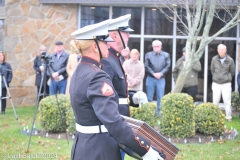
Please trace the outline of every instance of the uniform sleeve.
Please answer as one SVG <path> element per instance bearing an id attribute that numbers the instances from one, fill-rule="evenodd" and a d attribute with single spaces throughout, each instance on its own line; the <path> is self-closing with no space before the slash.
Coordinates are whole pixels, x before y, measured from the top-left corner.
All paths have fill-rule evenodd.
<path id="1" fill-rule="evenodd" d="M 89 100 L 93 107 L 95 114 L 108 130 L 109 134 L 118 142 L 133 150 L 141 156 L 145 155 L 149 149 L 150 143 L 149 141 L 138 135 L 135 135 L 132 130 L 127 123 L 120 115 L 118 111 L 118 105 L 116 97 L 114 88 L 111 82 L 110 78 L 106 73 L 102 72 L 97 72 L 90 82 L 88 87 L 87 96 Z M 146 142 L 144 144 L 140 143 L 140 141 L 137 137 L 141 137 L 140 140 Z"/>

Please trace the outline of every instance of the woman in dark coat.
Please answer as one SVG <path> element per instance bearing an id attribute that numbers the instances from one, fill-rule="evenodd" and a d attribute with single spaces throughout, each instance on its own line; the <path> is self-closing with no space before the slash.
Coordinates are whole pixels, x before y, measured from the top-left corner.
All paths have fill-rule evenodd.
<path id="1" fill-rule="evenodd" d="M 45 73 L 44 68 L 45 68 L 45 63 L 44 65 L 45 60 L 44 57 L 46 53 L 47 49 L 46 46 L 42 45 L 41 45 L 39 49 L 39 53 L 38 54 L 34 60 L 34 66 L 33 64 L 34 69 L 36 72 L 35 84 L 37 87 L 37 96 L 39 96 L 39 101 L 38 101 L 39 103 L 42 98 L 47 96 L 48 94 L 49 96 L 49 86 L 47 85 L 47 81 L 49 77 Z M 46 78 L 43 79 L 42 85 L 41 87 L 41 82 L 44 75 L 44 73 L 46 77 Z M 40 86 L 41 88 L 40 96 L 39 94 Z M 45 94 L 44 91 L 44 87 L 46 87 L 45 90 Z M 44 55 L 43 54 L 44 52 Z M 37 98 L 38 100 L 38 97 Z"/>
<path id="2" fill-rule="evenodd" d="M 5 99 L 7 92 L 7 87 L 9 87 L 9 83 L 11 82 L 12 78 L 12 70 L 11 65 L 7 62 L 6 61 L 6 56 L 4 52 L 2 51 L 0 51 L 0 65 L 1 81 L 2 81 L 1 85 L 2 91 L 1 89 L 2 94 L 1 101 L 1 113 L 4 114 L 5 114 L 6 104 L 6 97 Z M 5 83 L 4 81 L 5 79 Z"/>

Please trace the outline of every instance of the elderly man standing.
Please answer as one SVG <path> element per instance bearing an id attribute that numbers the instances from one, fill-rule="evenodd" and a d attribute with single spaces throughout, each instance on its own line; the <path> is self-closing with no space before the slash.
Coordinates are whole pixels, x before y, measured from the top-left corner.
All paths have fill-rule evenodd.
<path id="1" fill-rule="evenodd" d="M 53 95 L 58 93 L 61 94 L 65 94 L 66 87 L 68 74 L 67 75 L 66 68 L 69 56 L 64 50 L 63 42 L 59 41 L 55 43 L 55 53 L 52 54 L 52 58 L 49 69 L 49 76 L 51 76 L 50 89 L 50 95 Z"/>
<path id="2" fill-rule="evenodd" d="M 214 56 L 212 59 L 211 64 L 211 68 L 213 83 L 212 82 L 213 98 L 213 103 L 217 105 L 218 105 L 222 94 L 223 102 L 224 100 L 226 118 L 229 122 L 230 121 L 232 120 L 231 111 L 231 95 L 232 89 L 231 85 L 232 77 L 234 76 L 235 72 L 235 65 L 233 60 L 227 53 L 227 47 L 223 44 L 219 44 L 217 49 L 218 53 L 218 55 Z"/>
<path id="3" fill-rule="evenodd" d="M 160 103 L 165 91 L 165 75 L 169 70 L 169 68 L 171 64 L 170 56 L 169 53 L 162 51 L 162 42 L 158 40 L 154 40 L 152 43 L 153 51 L 149 52 L 145 55 L 145 69 L 147 74 L 146 83 L 146 88 L 148 101 L 153 101 L 153 98 L 155 90 L 156 90 L 157 103 L 157 112 L 159 117 L 160 115 Z"/>

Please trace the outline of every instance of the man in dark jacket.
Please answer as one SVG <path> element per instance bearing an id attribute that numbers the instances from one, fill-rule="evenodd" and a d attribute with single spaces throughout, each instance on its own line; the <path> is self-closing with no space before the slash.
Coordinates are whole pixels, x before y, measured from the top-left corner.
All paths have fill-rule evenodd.
<path id="1" fill-rule="evenodd" d="M 146 53 L 145 58 L 145 70 L 147 75 L 146 82 L 147 97 L 149 102 L 153 101 L 153 98 L 155 90 L 156 90 L 157 103 L 157 108 L 158 116 L 160 116 L 160 106 L 161 100 L 164 95 L 165 89 L 165 83 L 166 85 L 165 79 L 165 75 L 169 70 L 169 68 L 171 64 L 170 56 L 169 53 L 162 51 L 162 42 L 158 40 L 154 40 L 152 43 L 153 51 Z"/>
<path id="2" fill-rule="evenodd" d="M 61 94 L 65 94 L 66 87 L 68 74 L 67 75 L 66 69 L 69 55 L 64 51 L 63 42 L 59 41 L 54 44 L 56 44 L 55 51 L 57 52 L 53 53 L 49 69 L 51 78 L 50 87 L 50 95 L 53 95 L 58 93 Z"/>
<path id="3" fill-rule="evenodd" d="M 227 53 L 227 47 L 223 44 L 219 44 L 217 50 L 218 48 L 218 55 L 214 56 L 212 59 L 211 64 L 211 68 L 213 83 L 212 82 L 213 98 L 213 103 L 217 105 L 218 105 L 222 94 L 223 101 L 225 106 L 225 110 L 226 118 L 229 122 L 230 121 L 232 120 L 231 111 L 231 95 L 232 89 L 231 85 L 232 77 L 234 76 L 235 72 L 235 65 L 233 60 Z"/>

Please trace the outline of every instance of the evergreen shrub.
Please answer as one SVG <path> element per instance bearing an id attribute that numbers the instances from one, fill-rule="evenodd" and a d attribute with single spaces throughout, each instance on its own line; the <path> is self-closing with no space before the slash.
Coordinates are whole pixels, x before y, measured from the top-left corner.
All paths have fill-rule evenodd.
<path id="1" fill-rule="evenodd" d="M 236 110 L 240 111 L 240 100 L 239 93 L 237 92 L 232 92 L 231 97 L 231 106 Z"/>
<path id="2" fill-rule="evenodd" d="M 162 98 L 161 103 L 161 109 L 160 114 L 161 112 L 160 123 L 160 129 L 161 133 L 170 137 L 175 137 L 179 138 L 192 137 L 195 133 L 195 125 L 193 112 L 194 110 L 193 98 L 187 94 L 183 93 L 169 93 Z"/>
<path id="3" fill-rule="evenodd" d="M 130 113 L 131 117 L 145 122 L 152 127 L 156 126 L 157 124 L 158 119 L 157 114 L 157 108 L 156 103 L 151 102 L 147 102 L 149 103 L 143 104 L 139 107 L 138 108 L 130 107 Z"/>
<path id="4" fill-rule="evenodd" d="M 218 136 L 223 134 L 224 132 L 225 119 L 225 115 L 224 115 L 219 107 L 220 106 L 215 105 L 211 103 L 202 103 L 196 107 L 194 111 L 196 127 L 196 131 L 209 135 L 213 134 Z"/>
<path id="5" fill-rule="evenodd" d="M 69 96 L 62 94 L 58 94 L 57 97 L 57 99 L 55 95 L 51 96 L 48 96 L 42 99 L 39 104 L 39 110 L 38 108 L 40 124 L 44 130 L 52 132 L 62 132 L 66 131 L 67 127 L 66 120 L 66 111 L 70 108 L 71 108 L 70 100 Z"/>

